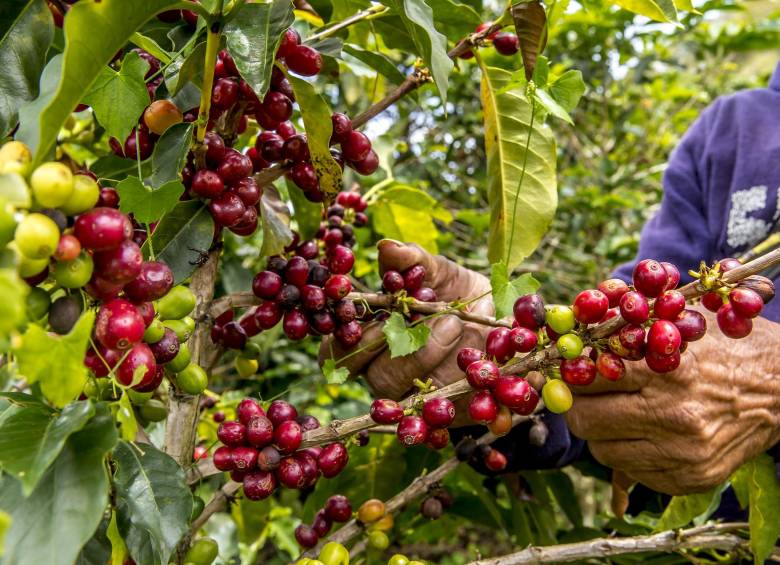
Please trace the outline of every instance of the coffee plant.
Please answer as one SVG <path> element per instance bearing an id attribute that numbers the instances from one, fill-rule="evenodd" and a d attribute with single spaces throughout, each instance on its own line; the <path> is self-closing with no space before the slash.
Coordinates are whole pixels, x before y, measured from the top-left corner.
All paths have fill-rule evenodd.
<path id="1" fill-rule="evenodd" d="M 652 259 L 638 262 L 630 282 L 583 272 L 574 284 L 556 282 L 558 249 L 543 258 L 552 234 L 574 214 L 566 199 L 557 217 L 559 186 L 588 176 L 555 148 L 593 108 L 585 86 L 603 93 L 587 49 L 572 49 L 574 20 L 598 13 L 599 25 L 629 26 L 653 20 L 696 28 L 700 14 L 690 2 L 616 1 L 618 5 L 437 0 L 12 0 L 0 7 L 0 135 L 0 286 L 0 563 L 121 564 L 297 563 L 303 565 L 545 562 L 667 552 L 666 560 L 768 558 L 780 533 L 779 491 L 767 456 L 747 463 L 730 481 L 751 513 L 749 523 L 723 524 L 710 519 L 724 490 L 676 497 L 635 517 L 603 506 L 606 470 L 599 467 L 516 472 L 497 438 L 519 432 L 541 450 L 551 435 L 545 416 L 569 411 L 581 386 L 623 379 L 629 362 L 642 362 L 661 379 L 684 361 L 688 344 L 715 330 L 732 339 L 746 338 L 775 288 L 760 272 L 780 262 L 780 251 L 702 263 L 696 271 Z M 423 372 L 393 398 L 374 397 L 362 374 L 351 374 L 345 363 L 381 349 L 388 365 L 421 353 L 447 318 L 484 328 L 484 344 L 457 350 L 452 382 L 443 386 Z M 380 264 L 377 246 L 399 239 L 436 254 L 441 244 L 453 260 L 490 272 L 489 287 L 446 301 L 429 255 L 403 267 Z M 585 519 L 581 500 L 586 489 L 601 505 Z M 435 171 L 436 155 L 444 152 L 453 170 Z M 717 329 L 702 315 L 698 303 L 715 314 Z M 591 41 L 605 41 L 594 20 Z M 432 171 L 415 170 L 414 160 L 430 164 Z"/>

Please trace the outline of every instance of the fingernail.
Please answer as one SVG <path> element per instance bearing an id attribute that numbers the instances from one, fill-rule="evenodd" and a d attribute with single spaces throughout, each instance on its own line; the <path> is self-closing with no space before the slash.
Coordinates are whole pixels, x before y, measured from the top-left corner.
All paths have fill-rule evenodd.
<path id="1" fill-rule="evenodd" d="M 405 245 L 404 243 L 397 240 L 392 239 L 388 238 L 385 238 L 380 240 L 377 244 L 378 249 L 390 245 L 394 247 L 404 247 Z"/>

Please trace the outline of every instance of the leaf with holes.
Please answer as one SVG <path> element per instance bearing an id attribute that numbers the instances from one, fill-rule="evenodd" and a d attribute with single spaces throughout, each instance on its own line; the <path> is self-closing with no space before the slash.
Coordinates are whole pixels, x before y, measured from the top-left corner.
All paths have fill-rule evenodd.
<path id="1" fill-rule="evenodd" d="M 483 66 L 481 90 L 485 125 L 485 145 L 487 156 L 488 197 L 491 213 L 491 224 L 488 253 L 491 263 L 505 262 L 510 272 L 535 250 L 551 223 L 557 204 L 556 151 L 553 135 L 536 116 L 522 88 L 518 87 L 499 93 L 512 79 L 512 74 L 501 69 Z"/>
<path id="2" fill-rule="evenodd" d="M 546 11 L 539 0 L 533 0 L 512 5 L 511 11 L 520 45 L 520 49 L 523 62 L 526 79 L 530 80 L 533 75 L 538 56 L 544 49 L 547 40 Z"/>

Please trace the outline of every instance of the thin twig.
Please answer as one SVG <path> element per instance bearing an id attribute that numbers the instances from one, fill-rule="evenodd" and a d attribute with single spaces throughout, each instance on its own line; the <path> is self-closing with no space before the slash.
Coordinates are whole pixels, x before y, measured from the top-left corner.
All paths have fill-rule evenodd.
<path id="1" fill-rule="evenodd" d="M 212 515 L 225 509 L 229 500 L 236 494 L 241 487 L 241 483 L 230 481 L 214 494 L 211 499 L 206 505 L 201 513 L 191 524 L 188 536 L 193 537 L 198 531 L 208 520 Z"/>
<path id="2" fill-rule="evenodd" d="M 312 35 L 306 39 L 306 43 L 311 43 L 323 39 L 332 35 L 337 32 L 363 20 L 375 17 L 389 10 L 386 6 L 376 5 L 369 8 L 362 10 L 326 29 Z"/>

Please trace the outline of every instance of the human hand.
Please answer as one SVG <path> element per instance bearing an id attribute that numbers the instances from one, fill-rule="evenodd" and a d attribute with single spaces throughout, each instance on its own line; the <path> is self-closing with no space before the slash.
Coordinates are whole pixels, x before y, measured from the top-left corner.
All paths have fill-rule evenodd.
<path id="1" fill-rule="evenodd" d="M 400 399 L 412 392 L 414 379 L 431 379 L 438 388 L 465 377 L 457 366 L 456 355 L 462 347 L 484 348 L 485 337 L 490 328 L 464 321 L 454 315 L 443 315 L 426 322 L 432 328 L 428 344 L 415 353 L 391 360 L 389 351 L 383 341 L 382 322 L 372 322 L 364 325 L 362 341 L 350 351 L 365 347 L 363 351 L 347 357 L 341 365 L 347 367 L 351 373 L 364 375 L 374 395 L 380 398 Z M 392 240 L 382 240 L 378 245 L 380 268 L 382 272 L 392 269 L 402 271 L 416 264 L 422 264 L 426 270 L 425 286 L 432 287 L 440 301 L 467 300 L 490 292 L 490 284 L 487 278 L 480 274 L 460 266 L 441 256 L 434 256 L 413 244 L 406 245 Z M 320 350 L 321 361 L 332 355 L 337 360 L 349 354 L 350 350 L 342 349 L 335 339 L 324 340 Z M 493 306 L 490 294 L 470 304 L 465 308 L 470 312 L 488 316 L 493 315 Z M 456 425 L 467 424 L 466 404 L 456 404 Z M 366 347 L 373 343 L 379 343 L 374 347 Z"/>
<path id="2" fill-rule="evenodd" d="M 775 359 L 780 340 L 780 325 L 762 318 L 755 319 L 752 334 L 745 339 L 731 340 L 718 332 L 714 315 L 702 310 L 711 329 L 701 340 L 690 344 L 678 369 L 668 374 L 653 373 L 643 362 L 628 362 L 625 379 L 612 383 L 599 378 L 595 383 L 586 387 L 573 387 L 576 396 L 573 407 L 567 414 L 568 423 L 574 435 L 588 441 L 590 450 L 596 459 L 659 492 L 675 495 L 706 491 L 725 481 L 741 465 L 780 441 L 780 368 Z"/>

